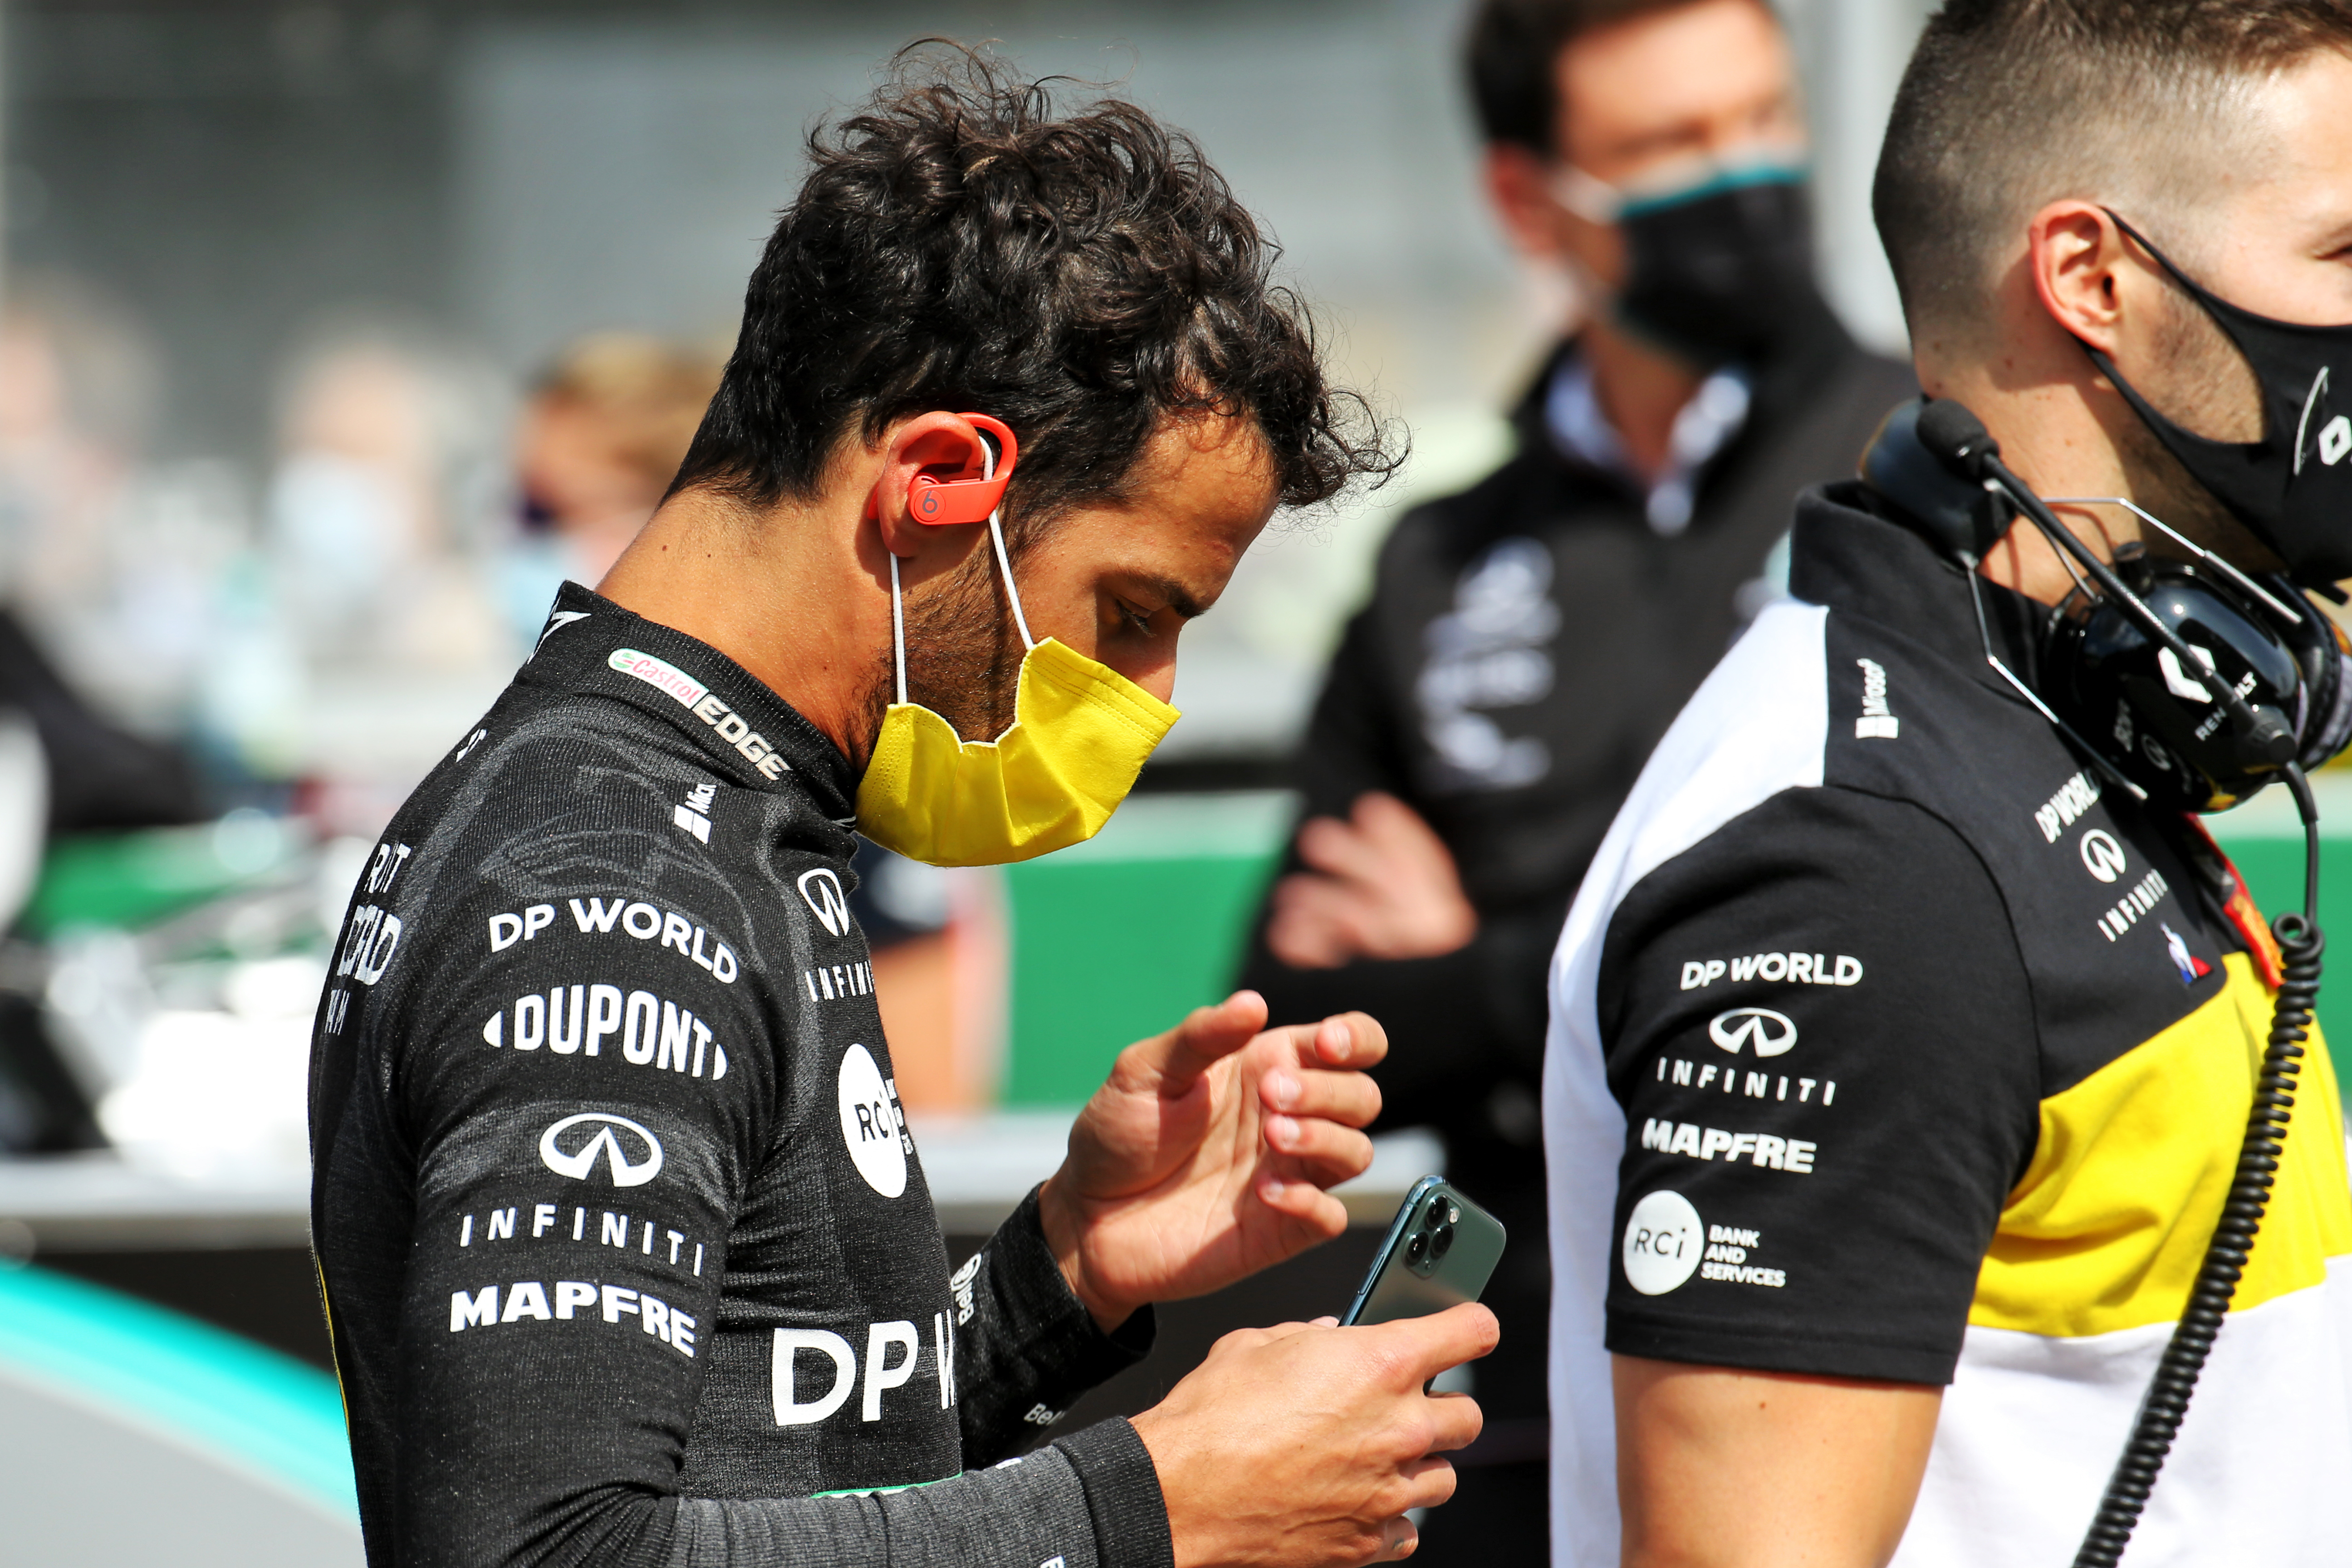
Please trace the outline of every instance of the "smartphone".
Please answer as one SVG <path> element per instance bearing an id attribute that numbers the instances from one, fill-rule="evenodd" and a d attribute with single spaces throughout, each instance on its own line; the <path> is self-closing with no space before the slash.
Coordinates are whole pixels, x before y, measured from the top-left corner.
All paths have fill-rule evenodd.
<path id="1" fill-rule="evenodd" d="M 1507 1239 L 1505 1228 L 1495 1217 L 1435 1174 L 1420 1179 L 1404 1198 L 1367 1276 L 1340 1321 L 1344 1325 L 1369 1324 L 1430 1314 L 1479 1298 L 1499 1260 Z"/>

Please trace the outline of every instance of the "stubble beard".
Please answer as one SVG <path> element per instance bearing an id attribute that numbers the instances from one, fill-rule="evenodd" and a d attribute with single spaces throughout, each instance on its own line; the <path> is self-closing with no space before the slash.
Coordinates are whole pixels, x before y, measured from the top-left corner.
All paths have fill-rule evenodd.
<path id="1" fill-rule="evenodd" d="M 2151 405 L 2181 428 L 2212 440 L 2252 444 L 2263 437 L 2263 411 L 2259 383 L 2241 353 L 2208 313 L 2176 286 L 2167 289 L 2168 311 L 2157 335 L 2153 360 L 2161 370 L 2140 389 Z M 2118 455 L 2137 497 L 2171 528 L 2245 571 L 2276 571 L 2283 563 L 2229 509 L 2196 480 L 2135 410 L 2125 419 L 2118 434 Z M 2159 534 L 2146 542 L 2158 555 L 2178 553 Z"/>
<path id="2" fill-rule="evenodd" d="M 1018 675 L 1024 653 L 990 549 L 984 545 L 937 584 L 907 595 L 904 615 L 908 700 L 940 715 L 966 742 L 996 740 L 1013 721 Z M 868 757 L 897 689 L 893 649 L 886 642 L 869 683 L 858 750 Z"/>

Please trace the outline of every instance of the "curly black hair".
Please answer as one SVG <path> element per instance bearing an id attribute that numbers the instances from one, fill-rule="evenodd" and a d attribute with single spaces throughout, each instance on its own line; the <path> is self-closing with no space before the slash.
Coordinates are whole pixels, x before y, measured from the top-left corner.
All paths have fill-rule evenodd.
<path id="1" fill-rule="evenodd" d="M 853 115 L 809 134 L 810 174 L 770 239 L 749 284 L 739 342 L 671 491 L 699 486 L 756 508 L 814 492 L 828 457 L 851 430 L 871 442 L 895 420 L 933 409 L 985 411 L 1014 430 L 1021 457 L 1007 499 L 1007 518 L 1034 528 L 1079 500 L 1118 498 L 1150 437 L 1170 418 L 1247 415 L 1263 435 L 1286 505 L 1327 500 L 1361 474 L 1384 479 L 1402 459 L 1363 396 L 1327 383 L 1312 317 L 1301 300 L 1271 279 L 1279 250 L 1190 138 L 1132 104 L 1106 98 L 1062 113 L 1054 92 L 1066 79 L 1027 81 L 982 53 L 930 38 L 899 52 L 882 88 Z"/>

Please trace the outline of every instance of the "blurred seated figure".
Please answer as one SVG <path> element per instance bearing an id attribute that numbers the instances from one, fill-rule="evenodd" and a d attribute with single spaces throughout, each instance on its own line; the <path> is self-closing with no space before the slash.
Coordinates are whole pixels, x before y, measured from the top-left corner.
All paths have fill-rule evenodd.
<path id="1" fill-rule="evenodd" d="M 419 325 L 357 320 L 320 330 L 290 357 L 278 414 L 278 455 L 268 483 L 257 548 L 241 552 L 221 574 L 195 713 L 202 732 L 233 773 L 265 781 L 310 781 L 404 791 L 440 755 L 449 731 L 478 714 L 520 655 L 520 646 L 499 612 L 492 580 L 495 518 L 508 400 L 495 372 Z"/>
<path id="2" fill-rule="evenodd" d="M 280 413 L 280 455 L 268 494 L 267 543 L 278 595 L 312 662 L 392 663 L 431 670 L 502 663 L 509 653 L 482 580 L 496 445 L 481 432 L 498 400 L 485 373 L 414 332 L 369 325 L 330 331 L 298 356 Z"/>
<path id="3" fill-rule="evenodd" d="M 14 615 L 0 607 L 0 720 L 15 719 L 29 726 L 45 765 L 46 830 L 50 833 L 189 824 L 208 816 L 190 758 L 176 746 L 134 734 L 96 711 L 71 688 Z"/>
<path id="4" fill-rule="evenodd" d="M 508 613 L 527 637 L 536 637 L 558 584 L 567 580 L 592 586 L 600 581 L 649 518 L 669 487 L 719 379 L 719 358 L 692 346 L 639 333 L 607 331 L 581 338 L 560 354 L 532 387 L 516 434 L 519 510 L 527 540 L 504 574 L 502 590 Z"/>

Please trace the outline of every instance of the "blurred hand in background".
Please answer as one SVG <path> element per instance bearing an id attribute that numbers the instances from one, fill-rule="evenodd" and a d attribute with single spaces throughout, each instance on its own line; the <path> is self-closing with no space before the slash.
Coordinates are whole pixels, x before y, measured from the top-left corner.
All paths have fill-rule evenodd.
<path id="1" fill-rule="evenodd" d="M 1464 893 L 1453 855 L 1420 816 L 1394 796 L 1376 790 L 1357 797 L 1349 819 L 1312 817 L 1298 829 L 1297 852 L 1308 869 L 1286 877 L 1276 886 L 1266 942 L 1276 957 L 1295 968 L 1331 969 L 1361 958 L 1393 960 L 1439 956 L 1465 947 L 1478 932 L 1477 914 Z"/>

